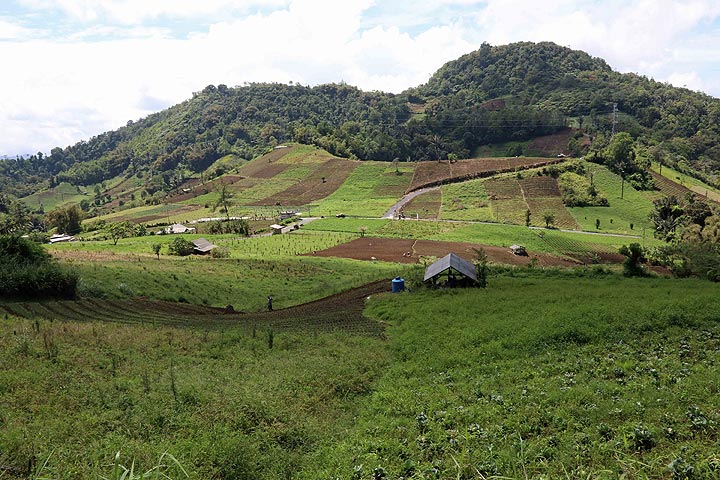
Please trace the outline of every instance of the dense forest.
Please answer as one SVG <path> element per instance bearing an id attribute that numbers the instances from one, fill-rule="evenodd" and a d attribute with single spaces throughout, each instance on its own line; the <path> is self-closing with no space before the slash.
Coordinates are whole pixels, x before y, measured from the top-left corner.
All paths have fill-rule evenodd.
<path id="1" fill-rule="evenodd" d="M 142 176 L 148 184 L 164 183 L 178 171 L 199 173 L 228 153 L 248 160 L 281 142 L 292 141 L 316 145 L 342 157 L 379 160 L 415 160 L 469 157 L 479 145 L 524 140 L 574 126 L 594 140 L 589 148 L 604 149 L 612 127 L 613 103 L 618 110 L 616 130 L 628 132 L 641 149 L 654 159 L 713 182 L 720 167 L 720 99 L 637 76 L 614 72 L 603 60 L 551 43 L 518 43 L 494 47 L 484 43 L 479 49 L 441 67 L 426 84 L 396 95 L 379 92 L 365 92 L 343 83 L 314 86 L 257 83 L 234 88 L 210 85 L 184 102 L 123 127 L 64 148 L 53 148 L 49 155 L 40 154 L 0 162 L 0 190 L 20 197 L 64 181 L 77 185 L 92 185 L 121 174 Z"/>

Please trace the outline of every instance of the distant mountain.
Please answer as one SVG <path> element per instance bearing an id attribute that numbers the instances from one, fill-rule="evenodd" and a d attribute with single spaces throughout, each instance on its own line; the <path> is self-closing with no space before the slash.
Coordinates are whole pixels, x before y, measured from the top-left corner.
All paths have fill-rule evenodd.
<path id="1" fill-rule="evenodd" d="M 720 167 L 720 99 L 657 82 L 641 76 L 614 72 L 603 60 L 551 43 L 517 43 L 494 47 L 485 43 L 477 50 L 442 66 L 427 83 L 397 95 L 380 92 L 365 92 L 345 84 L 331 84 L 314 87 L 260 83 L 234 88 L 210 85 L 183 103 L 66 148 L 54 148 L 49 156 L 33 156 L 0 162 L 0 190 L 22 196 L 66 180 L 77 185 L 91 185 L 120 175 L 140 177 L 149 184 L 170 186 L 171 178 L 179 173 L 202 172 L 218 159 L 230 153 L 249 160 L 281 142 L 292 141 L 317 145 L 338 156 L 374 160 L 467 158 L 483 145 L 525 140 L 575 127 L 580 135 L 594 139 L 589 148 L 603 148 L 616 120 L 615 131 L 628 131 L 653 158 L 714 182 Z M 581 154 L 588 141 L 567 146 Z M 618 113 L 612 114 L 615 103 Z"/>

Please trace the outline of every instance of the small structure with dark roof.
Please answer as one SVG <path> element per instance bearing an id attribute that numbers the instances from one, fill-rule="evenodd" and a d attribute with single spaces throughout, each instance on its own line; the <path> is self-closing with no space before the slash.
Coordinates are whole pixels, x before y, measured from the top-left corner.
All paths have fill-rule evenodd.
<path id="1" fill-rule="evenodd" d="M 451 287 L 462 287 L 473 286 L 477 281 L 477 277 L 474 265 L 466 260 L 453 253 L 449 254 L 427 267 L 424 277 L 424 282 L 434 286 Z"/>
<path id="2" fill-rule="evenodd" d="M 207 240 L 203 238 L 198 238 L 200 239 L 193 240 L 192 243 L 194 246 L 194 253 L 204 254 L 209 252 L 213 249 L 217 247 L 217 246 L 211 243 Z"/>

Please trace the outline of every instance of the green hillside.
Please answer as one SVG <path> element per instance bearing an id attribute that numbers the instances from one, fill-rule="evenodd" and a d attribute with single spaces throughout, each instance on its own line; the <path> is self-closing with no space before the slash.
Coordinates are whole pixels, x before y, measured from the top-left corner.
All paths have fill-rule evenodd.
<path id="1" fill-rule="evenodd" d="M 172 177 L 200 174 L 229 153 L 247 161 L 282 143 L 291 141 L 316 145 L 339 157 L 373 160 L 468 158 L 484 146 L 502 144 L 530 155 L 549 151 L 541 145 L 532 145 L 531 139 L 577 128 L 585 140 L 568 139 L 562 150 L 577 154 L 589 147 L 602 147 L 612 127 L 609 113 L 616 102 L 620 112 L 617 130 L 628 132 L 659 161 L 672 166 L 680 166 L 712 183 L 720 161 L 718 147 L 720 104 L 717 99 L 635 75 L 616 73 L 603 61 L 552 43 L 523 43 L 494 47 L 483 43 L 481 48 L 441 67 L 427 83 L 398 95 L 361 91 L 344 83 L 308 87 L 300 85 L 255 84 L 234 88 L 210 85 L 181 104 L 71 146 L 54 148 L 50 154 L 0 162 L 0 185 L 4 191 L 22 197 L 63 181 L 86 187 L 119 176 L 141 175 L 146 187 L 172 189 Z"/>

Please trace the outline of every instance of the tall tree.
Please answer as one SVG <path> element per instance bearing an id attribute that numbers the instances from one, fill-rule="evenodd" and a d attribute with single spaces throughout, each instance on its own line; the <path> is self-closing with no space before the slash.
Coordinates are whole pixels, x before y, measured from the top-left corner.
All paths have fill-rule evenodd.
<path id="1" fill-rule="evenodd" d="M 221 212 L 224 211 L 226 215 L 227 220 L 229 221 L 229 209 L 232 205 L 232 201 L 234 196 L 234 192 L 229 188 L 229 184 L 226 182 L 221 182 L 218 187 L 217 192 L 218 194 L 218 198 L 213 206 L 213 211 L 219 207 L 221 207 Z"/>

